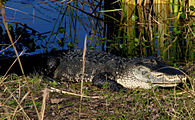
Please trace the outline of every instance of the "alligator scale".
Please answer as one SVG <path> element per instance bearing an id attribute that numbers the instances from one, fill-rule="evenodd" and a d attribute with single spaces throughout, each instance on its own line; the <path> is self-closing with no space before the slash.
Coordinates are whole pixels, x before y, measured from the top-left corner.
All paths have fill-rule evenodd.
<path id="1" fill-rule="evenodd" d="M 154 57 L 148 57 L 129 59 L 119 57 L 108 53 L 97 51 L 87 50 L 85 58 L 85 69 L 84 80 L 87 81 L 93 82 L 94 85 L 101 87 L 106 83 L 110 89 L 115 90 L 119 90 L 123 88 L 140 88 L 149 89 L 153 86 L 167 87 L 171 87 L 175 86 L 185 80 L 186 78 L 181 71 L 174 68 L 168 66 L 158 58 Z M 60 51 L 52 52 L 48 54 L 42 54 L 20 57 L 26 74 L 33 73 L 38 73 L 41 75 L 54 79 L 58 80 L 63 81 L 79 82 L 81 80 L 82 72 L 83 59 L 82 58 L 83 54 L 81 50 L 74 50 L 70 51 Z M 0 60 L 0 74 L 3 75 L 12 63 L 15 58 L 4 58 Z M 10 72 L 14 73 L 21 74 L 20 69 L 17 62 L 13 67 Z"/>

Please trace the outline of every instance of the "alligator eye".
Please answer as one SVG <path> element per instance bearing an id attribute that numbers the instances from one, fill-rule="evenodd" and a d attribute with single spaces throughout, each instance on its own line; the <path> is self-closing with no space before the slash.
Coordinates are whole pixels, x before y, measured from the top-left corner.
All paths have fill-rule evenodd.
<path id="1" fill-rule="evenodd" d="M 147 71 L 143 71 L 142 74 L 143 75 L 147 74 L 149 72 Z"/>
<path id="2" fill-rule="evenodd" d="M 139 67 L 138 69 L 139 71 L 143 71 L 146 70 L 142 67 Z"/>

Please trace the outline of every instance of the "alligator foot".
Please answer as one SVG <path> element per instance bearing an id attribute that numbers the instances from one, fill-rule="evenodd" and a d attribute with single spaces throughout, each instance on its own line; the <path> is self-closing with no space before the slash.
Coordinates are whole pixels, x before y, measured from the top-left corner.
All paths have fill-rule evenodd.
<path id="1" fill-rule="evenodd" d="M 107 88 L 112 91 L 116 91 L 120 92 L 118 91 L 126 92 L 127 90 L 127 88 L 125 88 L 121 85 L 115 81 L 110 79 L 108 76 L 113 76 L 109 73 L 105 72 L 101 73 L 100 73 L 96 75 L 95 75 L 92 81 L 93 85 L 94 85 L 100 88 Z"/>

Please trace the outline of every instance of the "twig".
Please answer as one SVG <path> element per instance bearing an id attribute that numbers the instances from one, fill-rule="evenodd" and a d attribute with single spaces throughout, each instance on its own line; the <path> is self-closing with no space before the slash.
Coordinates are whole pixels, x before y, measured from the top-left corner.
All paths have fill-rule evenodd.
<path id="1" fill-rule="evenodd" d="M 81 94 L 78 94 L 70 92 L 65 91 L 52 87 L 50 87 L 49 91 L 52 92 L 54 92 L 66 94 L 70 95 L 77 96 L 81 97 Z M 100 96 L 90 96 L 82 95 L 82 97 L 87 98 L 99 99 L 103 99 L 106 97 Z"/>
<path id="2" fill-rule="evenodd" d="M 44 118 L 45 109 L 46 105 L 46 101 L 49 95 L 49 89 L 47 88 L 46 87 L 43 91 L 43 98 L 42 102 L 41 115 L 41 120 L 45 119 Z"/>
<path id="3" fill-rule="evenodd" d="M 83 60 L 82 73 L 81 83 L 81 87 L 80 94 L 81 94 L 80 99 L 79 114 L 79 118 L 80 118 L 81 112 L 81 108 L 82 106 L 81 105 L 83 97 L 83 82 L 85 70 L 85 60 L 86 50 L 87 36 L 86 34 L 84 44 L 83 56 Z"/>
<path id="4" fill-rule="evenodd" d="M 25 99 L 30 93 L 30 91 L 28 91 L 21 100 L 20 103 L 21 105 L 22 103 Z M 16 107 L 12 116 L 12 120 L 13 120 L 17 111 L 18 107 L 20 107 L 18 104 L 17 107 Z"/>
<path id="5" fill-rule="evenodd" d="M 5 48 L 0 51 L 0 53 L 9 48 L 12 46 L 14 45 L 12 44 L 14 44 L 20 39 L 21 35 L 20 35 L 16 41 Z"/>
<path id="6" fill-rule="evenodd" d="M 26 12 L 22 11 L 21 10 L 8 7 L 5 7 L 5 8 L 15 11 L 28 15 L 33 17 L 34 15 Z M 49 23 L 53 22 L 49 20 L 38 16 L 35 16 L 37 18 L 45 21 Z"/>
<path id="7" fill-rule="evenodd" d="M 177 35 L 170 45 L 169 44 L 167 48 L 163 50 L 163 53 L 167 51 L 168 51 L 168 50 L 177 39 Z"/>
<path id="8" fill-rule="evenodd" d="M 38 35 L 41 34 L 43 34 L 38 31 L 32 28 L 26 24 L 16 21 L 8 20 L 5 21 L 7 22 L 19 24 L 25 28 L 26 28 L 34 32 L 39 33 Z M 2 20 L 1 17 L 0 20 Z M 0 21 L 0 23 L 1 23 L 1 22 Z"/>
<path id="9" fill-rule="evenodd" d="M 1 80 L 0 85 L 5 79 L 5 78 L 10 70 L 16 62 L 17 61 L 17 57 L 8 69 L 2 78 L 2 82 Z M 19 56 L 20 57 L 23 53 L 23 51 L 22 51 Z"/>

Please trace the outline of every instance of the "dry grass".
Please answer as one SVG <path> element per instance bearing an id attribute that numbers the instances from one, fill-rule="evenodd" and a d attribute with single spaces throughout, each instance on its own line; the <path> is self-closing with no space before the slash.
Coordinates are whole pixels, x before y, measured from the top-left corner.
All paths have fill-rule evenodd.
<path id="1" fill-rule="evenodd" d="M 193 120 L 195 116 L 194 115 L 195 103 L 193 90 L 184 87 L 183 89 L 177 88 L 163 89 L 165 88 L 154 88 L 150 90 L 138 89 L 130 90 L 126 93 L 120 92 L 111 92 L 106 89 L 100 89 L 91 85 L 91 83 L 84 83 L 83 90 L 83 95 L 82 102 L 80 102 L 80 90 L 81 88 L 80 83 L 69 83 L 60 85 L 47 81 L 42 81 L 41 77 L 35 76 L 33 78 L 27 77 L 30 87 L 34 96 L 35 103 L 40 114 L 41 119 L 51 120 L 54 119 L 79 119 L 77 118 L 86 119 L 189 119 Z M 5 119 L 38 119 L 38 117 L 33 106 L 34 106 L 30 96 L 30 92 L 26 86 L 26 82 L 22 80 L 22 77 L 14 75 L 9 75 L 2 85 L 0 85 L 0 118 Z M 82 106 L 80 109 L 80 104 Z M 73 93 L 75 94 L 68 94 Z"/>

